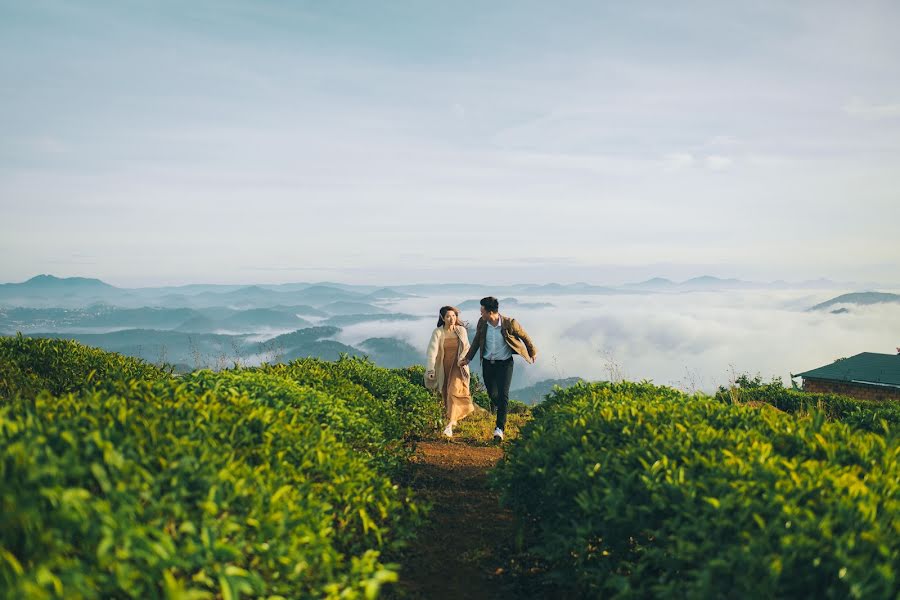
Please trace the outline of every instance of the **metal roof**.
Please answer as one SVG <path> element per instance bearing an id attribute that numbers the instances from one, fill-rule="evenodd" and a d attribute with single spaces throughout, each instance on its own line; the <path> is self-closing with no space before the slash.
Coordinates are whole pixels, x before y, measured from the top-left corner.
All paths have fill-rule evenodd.
<path id="1" fill-rule="evenodd" d="M 900 355 L 864 352 L 848 358 L 838 360 L 832 364 L 795 374 L 800 377 L 827 380 L 900 388 Z"/>

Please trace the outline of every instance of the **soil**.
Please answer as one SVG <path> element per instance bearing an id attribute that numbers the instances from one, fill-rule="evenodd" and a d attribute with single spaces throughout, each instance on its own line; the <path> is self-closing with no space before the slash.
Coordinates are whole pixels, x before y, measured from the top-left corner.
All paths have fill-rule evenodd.
<path id="1" fill-rule="evenodd" d="M 440 441 L 420 441 L 410 471 L 408 485 L 423 499 L 432 505 L 428 519 L 414 543 L 399 561 L 403 566 L 399 582 L 388 595 L 406 599 L 472 599 L 523 598 L 528 587 L 522 572 L 516 550 L 517 525 L 511 512 L 500 507 L 498 495 L 488 486 L 488 472 L 504 454 L 501 446 L 477 444 L 466 441 Z"/>

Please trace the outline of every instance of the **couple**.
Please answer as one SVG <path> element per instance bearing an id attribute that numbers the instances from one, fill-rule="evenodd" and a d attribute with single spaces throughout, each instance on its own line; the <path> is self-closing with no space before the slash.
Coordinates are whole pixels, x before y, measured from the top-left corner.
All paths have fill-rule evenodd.
<path id="1" fill-rule="evenodd" d="M 443 434 L 449 438 L 453 436 L 453 426 L 475 410 L 469 387 L 470 375 L 468 365 L 476 353 L 480 351 L 484 384 L 493 405 L 497 406 L 496 428 L 493 433 L 494 441 L 503 440 L 507 414 L 509 390 L 513 371 L 513 354 L 517 354 L 533 365 L 536 358 L 536 349 L 528 335 L 515 319 L 499 315 L 499 301 L 493 297 L 486 297 L 480 300 L 481 317 L 478 322 L 474 339 L 470 348 L 465 324 L 460 321 L 459 309 L 451 306 L 442 306 L 436 329 L 433 333 L 427 350 L 425 382 L 426 387 L 443 395 L 447 424 Z"/>

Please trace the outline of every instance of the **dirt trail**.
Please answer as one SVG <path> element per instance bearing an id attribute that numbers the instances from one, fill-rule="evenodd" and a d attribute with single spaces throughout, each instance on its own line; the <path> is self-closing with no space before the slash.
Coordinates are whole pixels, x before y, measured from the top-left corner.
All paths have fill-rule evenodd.
<path id="1" fill-rule="evenodd" d="M 422 497 L 433 504 L 429 519 L 413 546 L 404 554 L 401 580 L 395 591 L 400 597 L 412 599 L 509 598 L 521 596 L 515 588 L 519 586 L 508 574 L 515 547 L 516 528 L 511 512 L 498 507 L 498 495 L 488 487 L 487 473 L 504 454 L 500 446 L 478 445 L 462 441 L 442 441 L 420 442 L 411 469 L 409 485 Z"/>

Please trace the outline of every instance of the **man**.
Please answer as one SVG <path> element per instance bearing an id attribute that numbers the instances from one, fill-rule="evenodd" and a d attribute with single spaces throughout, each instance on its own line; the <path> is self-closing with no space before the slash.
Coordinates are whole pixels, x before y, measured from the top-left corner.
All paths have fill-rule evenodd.
<path id="1" fill-rule="evenodd" d="M 491 296 L 481 299 L 480 304 L 481 317 L 477 324 L 475 336 L 468 352 L 459 362 L 460 367 L 468 365 L 476 353 L 480 350 L 484 383 L 491 401 L 497 406 L 496 426 L 493 435 L 495 441 L 502 441 L 507 417 L 509 390 L 513 372 L 513 353 L 518 354 L 530 364 L 536 361 L 536 349 L 526 332 L 514 319 L 499 315 L 499 300 Z"/>

